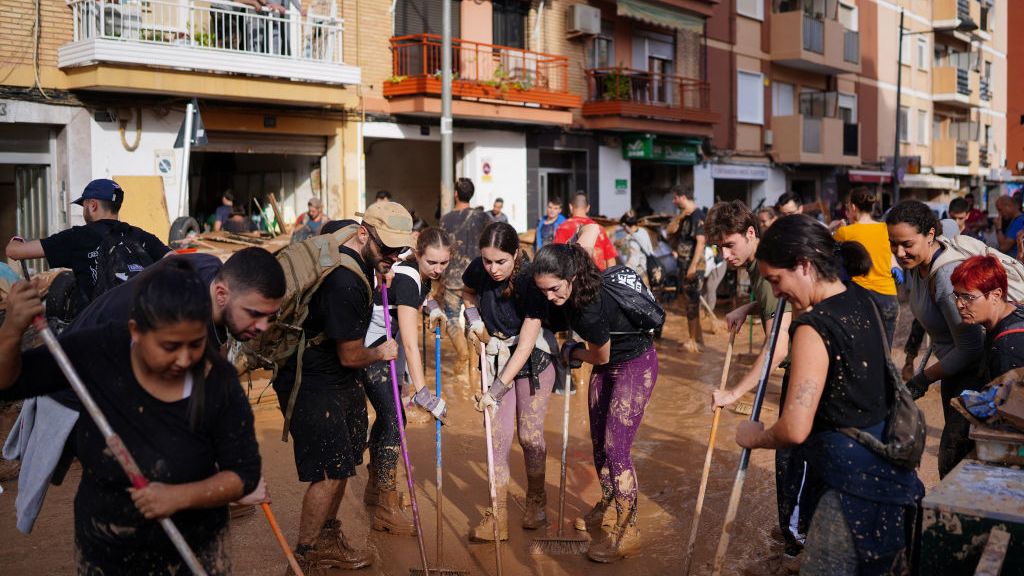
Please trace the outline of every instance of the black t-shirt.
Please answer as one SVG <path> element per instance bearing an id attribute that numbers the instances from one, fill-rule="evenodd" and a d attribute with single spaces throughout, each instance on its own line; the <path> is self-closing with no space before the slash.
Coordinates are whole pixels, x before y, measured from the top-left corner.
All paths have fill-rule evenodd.
<path id="1" fill-rule="evenodd" d="M 348 385 L 354 380 L 360 370 L 343 366 L 337 354 L 336 343 L 340 341 L 363 340 L 369 326 L 372 312 L 372 305 L 365 281 L 347 268 L 339 266 L 325 277 L 322 283 L 310 300 L 308 316 L 303 326 L 307 339 L 311 339 L 323 333 L 326 337 L 322 343 L 307 348 L 303 354 L 302 386 L 306 388 Z M 294 379 L 297 354 L 293 354 L 281 369 L 275 385 L 290 387 Z M 365 278 L 373 285 L 374 272 L 362 259 L 358 253 L 343 245 L 340 249 L 360 263 Z"/>
<path id="2" fill-rule="evenodd" d="M 97 276 L 98 249 L 110 230 L 119 221 L 107 219 L 80 226 L 76 226 L 40 240 L 48 265 L 52 268 L 61 267 L 70 268 L 75 274 L 79 296 L 79 305 L 83 306 L 91 300 L 95 287 Z M 155 263 L 171 250 L 153 235 L 137 227 L 132 227 L 134 240 L 140 245 Z"/>
<path id="3" fill-rule="evenodd" d="M 986 383 L 1004 374 L 1010 370 L 1024 366 L 1024 332 L 1007 332 L 1017 330 L 1024 330 L 1024 308 L 1018 307 L 1015 311 L 998 322 L 991 331 L 986 332 L 986 356 L 984 364 L 987 373 L 982 384 Z"/>
<path id="4" fill-rule="evenodd" d="M 595 300 L 580 309 L 570 306 L 563 306 L 563 312 L 566 316 L 568 325 L 585 341 L 600 347 L 611 339 L 609 364 L 616 364 L 636 358 L 649 350 L 653 343 L 653 336 L 648 332 L 641 332 L 630 321 L 617 301 L 602 289 Z"/>
<path id="5" fill-rule="evenodd" d="M 823 340 L 828 354 L 829 364 L 824 390 L 814 418 L 813 431 L 831 430 L 843 427 L 864 428 L 878 423 L 886 419 L 891 393 L 882 334 L 870 297 L 865 290 L 853 284 L 848 284 L 845 291 L 824 300 L 792 321 L 790 332 L 791 340 L 799 326 L 807 325 L 814 329 Z"/>
<path id="6" fill-rule="evenodd" d="M 397 332 L 397 306 L 407 306 L 418 310 L 429 295 L 431 290 L 431 282 L 429 278 L 424 278 L 420 275 L 417 263 L 413 260 L 396 264 L 392 269 L 395 273 L 390 285 L 387 290 L 388 294 L 389 304 L 392 308 L 392 331 Z M 383 301 L 379 289 L 374 291 L 374 306 L 383 306 Z M 413 278 L 409 276 L 407 272 L 421 278 L 419 287 Z M 374 346 L 379 345 L 384 339 L 383 335 L 373 343 Z"/>
<path id="7" fill-rule="evenodd" d="M 477 257 L 469 265 L 462 277 L 464 285 L 476 293 L 480 314 L 489 333 L 501 337 L 510 337 L 518 335 L 525 319 L 530 318 L 545 320 L 549 315 L 548 300 L 535 284 L 529 263 L 523 264 L 519 272 L 511 280 L 514 284 L 512 298 L 504 298 L 502 294 L 510 280 L 499 282 L 493 280 L 484 267 L 481 258 Z"/>
<path id="8" fill-rule="evenodd" d="M 251 410 L 233 367 L 216 357 L 201 389 L 194 386 L 191 398 L 166 403 L 153 397 L 140 386 L 131 369 L 131 339 L 126 325 L 112 323 L 103 327 L 60 336 L 61 343 L 90 393 L 149 481 L 175 484 L 201 481 L 221 471 L 233 471 L 242 479 L 244 494 L 255 489 L 262 470 Z M 167 574 L 169 563 L 179 562 L 177 554 L 157 522 L 145 520 L 136 509 L 128 492 L 130 481 L 110 453 L 96 424 L 86 416 L 79 420 L 75 434 L 76 449 L 84 470 L 75 501 L 76 540 L 87 560 L 100 565 L 110 573 Z M 22 373 L 12 388 L 0 394 L 0 399 L 24 398 L 47 394 L 69 386 L 53 358 L 44 347 L 22 354 Z M 216 544 L 228 525 L 227 505 L 216 508 L 184 510 L 171 518 L 198 554 Z M 203 405 L 195 429 L 190 425 L 191 402 L 201 393 Z"/>

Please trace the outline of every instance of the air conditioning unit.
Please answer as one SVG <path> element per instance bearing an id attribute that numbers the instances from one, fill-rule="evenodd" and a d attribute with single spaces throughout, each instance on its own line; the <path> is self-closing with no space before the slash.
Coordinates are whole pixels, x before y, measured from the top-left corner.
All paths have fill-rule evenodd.
<path id="1" fill-rule="evenodd" d="M 764 132 L 764 144 L 765 148 L 769 148 L 773 146 L 773 139 L 774 141 L 773 132 L 771 129 L 765 129 Z"/>
<path id="2" fill-rule="evenodd" d="M 567 33 L 569 36 L 588 35 L 595 35 L 600 33 L 601 29 L 601 16 L 600 9 L 592 6 L 577 4 L 569 7 L 567 11 Z"/>

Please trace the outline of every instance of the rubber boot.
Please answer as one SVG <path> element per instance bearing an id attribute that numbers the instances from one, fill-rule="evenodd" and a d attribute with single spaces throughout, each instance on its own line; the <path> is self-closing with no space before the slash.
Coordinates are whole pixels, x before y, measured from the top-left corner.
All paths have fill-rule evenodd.
<path id="1" fill-rule="evenodd" d="M 497 499 L 497 509 L 487 508 L 481 521 L 473 529 L 469 537 L 471 542 L 494 542 L 494 522 L 498 521 L 499 536 L 502 541 L 508 540 L 507 495 L 507 486 L 498 488 Z"/>
<path id="2" fill-rule="evenodd" d="M 379 490 L 377 486 L 376 473 L 372 462 L 367 463 L 368 477 L 364 492 L 363 501 L 365 506 L 375 506 L 378 501 Z"/>
<path id="3" fill-rule="evenodd" d="M 529 530 L 535 530 L 547 526 L 549 523 L 546 516 L 546 502 L 545 479 L 544 474 L 528 476 L 528 487 L 525 502 L 525 508 L 522 523 L 523 528 Z"/>
<path id="4" fill-rule="evenodd" d="M 590 511 L 584 515 L 575 519 L 574 525 L 577 530 L 593 533 L 597 532 L 599 528 L 607 531 L 615 525 L 615 514 L 614 507 L 611 500 L 603 499 L 597 502 Z"/>
<path id="5" fill-rule="evenodd" d="M 312 554 L 307 554 L 307 558 L 316 561 L 321 567 L 350 570 L 358 569 L 372 565 L 374 557 L 373 548 L 357 549 L 350 544 L 342 532 L 340 523 L 336 518 L 325 523 L 312 550 Z"/>
<path id="6" fill-rule="evenodd" d="M 416 530 L 414 522 L 408 511 L 401 505 L 398 490 L 381 490 L 379 494 L 378 502 L 373 509 L 373 517 L 372 526 L 373 530 L 388 532 L 395 535 L 401 535 L 416 536 Z"/>
<path id="7" fill-rule="evenodd" d="M 616 506 L 615 523 L 611 531 L 606 534 L 604 538 L 590 546 L 587 553 L 589 559 L 596 562 L 607 563 L 615 562 L 638 554 L 641 548 L 639 531 L 636 526 L 635 513 L 628 504 L 624 506 Z"/>

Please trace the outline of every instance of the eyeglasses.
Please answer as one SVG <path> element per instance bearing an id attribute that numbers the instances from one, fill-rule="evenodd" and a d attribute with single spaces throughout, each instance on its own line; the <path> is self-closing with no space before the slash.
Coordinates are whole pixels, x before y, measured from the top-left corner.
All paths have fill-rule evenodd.
<path id="1" fill-rule="evenodd" d="M 391 247 L 387 246 L 382 242 L 373 228 L 367 227 L 367 231 L 371 239 L 375 244 L 383 257 L 392 257 L 397 256 L 402 253 L 405 249 L 404 247 Z"/>
<path id="2" fill-rule="evenodd" d="M 989 292 L 984 293 L 975 295 L 975 294 L 957 292 L 953 292 L 951 296 L 955 302 L 961 302 L 968 306 L 980 298 L 987 296 Z"/>

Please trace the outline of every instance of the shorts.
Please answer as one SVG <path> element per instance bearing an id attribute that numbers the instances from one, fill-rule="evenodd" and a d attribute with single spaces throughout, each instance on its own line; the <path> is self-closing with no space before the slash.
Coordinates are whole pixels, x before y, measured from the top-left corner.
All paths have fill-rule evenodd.
<path id="1" fill-rule="evenodd" d="M 303 382 L 296 398 L 290 426 L 297 473 L 300 482 L 315 482 L 327 479 L 339 480 L 354 476 L 357 468 L 361 463 L 366 445 L 368 425 L 368 416 L 363 386 L 354 380 L 340 385 L 313 385 Z M 293 375 L 282 372 L 274 382 L 274 387 L 282 412 L 285 412 L 294 379 Z"/>

